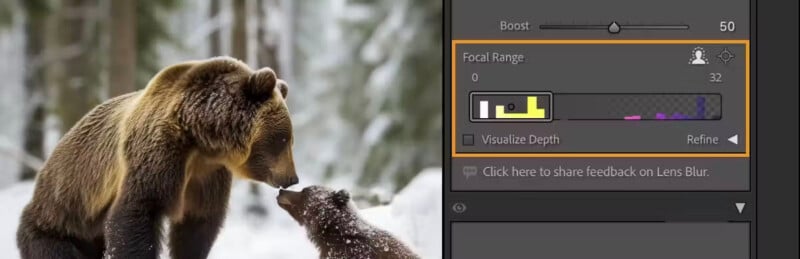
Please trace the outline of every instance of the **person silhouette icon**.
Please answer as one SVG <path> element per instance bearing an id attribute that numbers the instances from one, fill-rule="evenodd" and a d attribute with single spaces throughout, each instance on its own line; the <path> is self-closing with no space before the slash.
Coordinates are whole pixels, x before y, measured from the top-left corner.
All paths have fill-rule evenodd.
<path id="1" fill-rule="evenodd" d="M 696 47 L 692 52 L 692 56 L 690 59 L 690 64 L 695 65 L 704 65 L 708 63 L 707 59 L 706 58 L 705 51 L 704 49 L 700 47 Z"/>

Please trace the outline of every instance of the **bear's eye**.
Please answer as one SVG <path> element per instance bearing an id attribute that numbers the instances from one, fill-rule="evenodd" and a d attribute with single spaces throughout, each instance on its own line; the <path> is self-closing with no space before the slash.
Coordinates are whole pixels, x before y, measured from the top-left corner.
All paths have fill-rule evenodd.
<path id="1" fill-rule="evenodd" d="M 287 138 L 283 138 L 280 140 L 284 143 L 286 143 L 287 142 Z"/>

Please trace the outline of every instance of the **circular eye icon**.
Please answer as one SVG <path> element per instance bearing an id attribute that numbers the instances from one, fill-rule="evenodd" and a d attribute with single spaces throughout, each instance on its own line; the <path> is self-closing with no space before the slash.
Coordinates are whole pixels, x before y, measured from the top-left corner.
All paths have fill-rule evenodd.
<path id="1" fill-rule="evenodd" d="M 460 202 L 458 202 L 453 204 L 452 209 L 454 212 L 460 214 L 465 212 L 467 208 L 465 204 Z"/>

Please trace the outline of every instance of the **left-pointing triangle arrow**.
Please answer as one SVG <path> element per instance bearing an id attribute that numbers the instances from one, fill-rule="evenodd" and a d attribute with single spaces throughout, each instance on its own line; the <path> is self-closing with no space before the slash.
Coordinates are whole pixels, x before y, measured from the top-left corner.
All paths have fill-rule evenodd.
<path id="1" fill-rule="evenodd" d="M 734 144 L 738 145 L 738 134 L 736 135 L 734 135 L 728 138 L 728 141 Z"/>

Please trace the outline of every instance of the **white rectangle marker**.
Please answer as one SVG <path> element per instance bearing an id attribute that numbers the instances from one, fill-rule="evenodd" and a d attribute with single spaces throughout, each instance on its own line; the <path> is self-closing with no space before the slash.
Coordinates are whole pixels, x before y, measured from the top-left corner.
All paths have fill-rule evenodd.
<path id="1" fill-rule="evenodd" d="M 483 119 L 487 119 L 489 116 L 489 102 L 487 101 L 479 101 L 479 118 Z"/>

